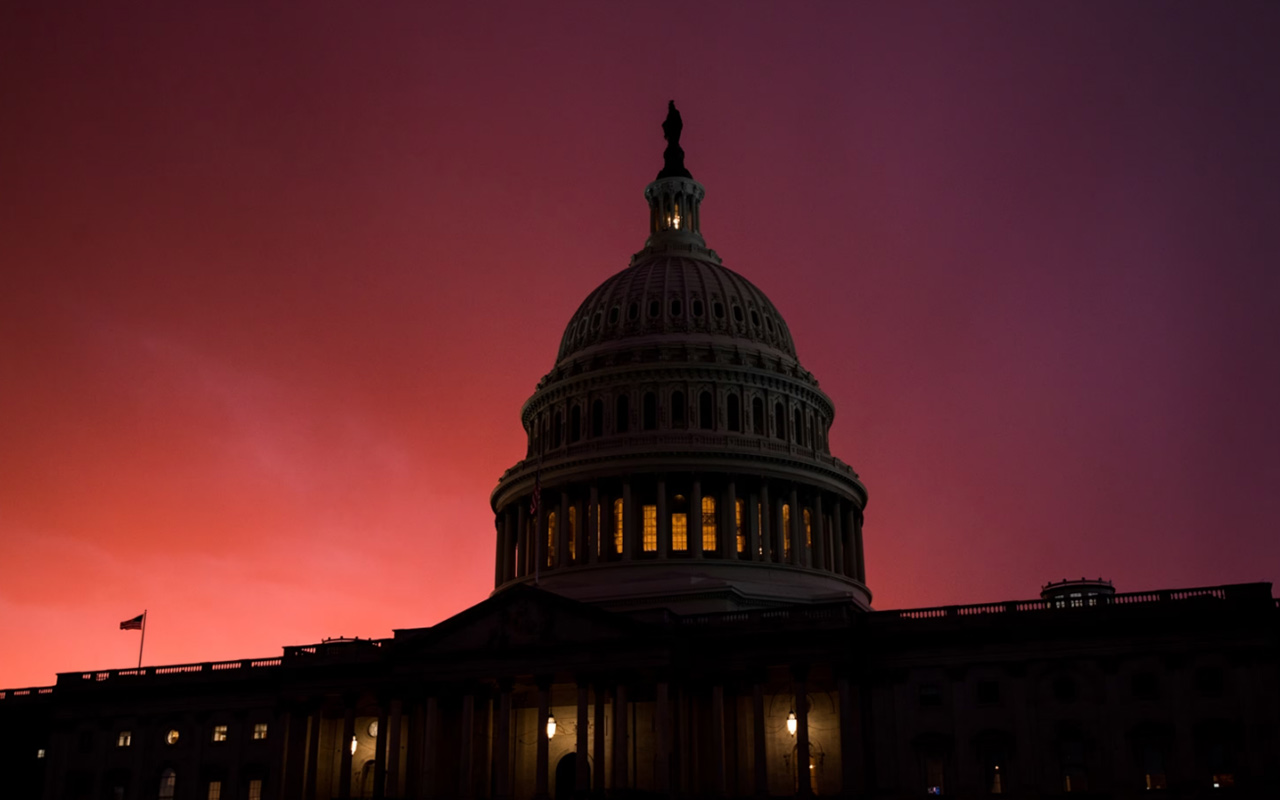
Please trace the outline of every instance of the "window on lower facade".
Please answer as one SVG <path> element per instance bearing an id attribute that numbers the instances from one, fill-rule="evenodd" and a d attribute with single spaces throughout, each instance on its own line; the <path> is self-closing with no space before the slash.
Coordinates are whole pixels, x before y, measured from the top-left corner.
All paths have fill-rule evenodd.
<path id="1" fill-rule="evenodd" d="M 624 514 L 624 505 L 622 499 L 616 499 L 613 504 L 613 544 L 615 554 L 621 554 L 623 550 Z"/>
<path id="2" fill-rule="evenodd" d="M 550 511 L 547 515 L 546 556 L 547 565 L 554 565 L 555 555 L 555 545 L 557 534 L 557 511 Z"/>
<path id="3" fill-rule="evenodd" d="M 789 560 L 791 552 L 791 517 L 789 504 L 782 504 L 782 524 L 783 556 L 784 560 Z"/>
<path id="4" fill-rule="evenodd" d="M 803 509 L 803 521 L 804 525 L 806 546 L 812 548 L 813 544 L 812 533 L 812 523 L 810 510 L 806 508 L 807 509 Z"/>
<path id="5" fill-rule="evenodd" d="M 221 781 L 214 780 L 209 782 L 206 796 L 207 800 L 221 800 L 221 792 L 222 786 Z"/>
<path id="6" fill-rule="evenodd" d="M 682 512 L 671 514 L 672 546 L 672 551 L 688 551 L 688 533 L 687 514 Z"/>
<path id="7" fill-rule="evenodd" d="M 702 497 L 701 521 L 702 549 L 707 552 L 716 552 L 718 545 L 718 534 L 716 514 L 716 500 L 710 496 Z"/>
<path id="8" fill-rule="evenodd" d="M 577 511 L 576 506 L 571 506 L 568 510 L 567 520 L 568 524 L 566 529 L 568 544 L 568 554 L 570 562 L 576 560 L 576 540 L 578 536 L 578 530 Z"/>
<path id="9" fill-rule="evenodd" d="M 746 537 L 744 531 L 743 523 L 745 500 L 738 498 L 735 501 L 735 523 L 736 545 L 736 552 L 742 555 L 746 550 Z"/>
<path id="10" fill-rule="evenodd" d="M 131 747 L 131 731 L 126 730 L 118 732 L 117 741 L 117 747 Z"/>
<path id="11" fill-rule="evenodd" d="M 249 781 L 248 790 L 248 795 L 247 800 L 262 800 L 263 781 L 260 779 L 254 779 Z"/>
<path id="12" fill-rule="evenodd" d="M 645 552 L 656 552 L 657 548 L 657 506 L 649 504 L 643 506 L 642 511 L 643 524 L 642 529 L 642 547 Z"/>
<path id="13" fill-rule="evenodd" d="M 212 742 L 225 742 L 227 739 L 227 725 L 215 725 L 212 734 Z"/>
<path id="14" fill-rule="evenodd" d="M 267 736 L 268 727 L 267 723 L 254 723 L 252 737 L 255 740 L 265 740 Z"/>
<path id="15" fill-rule="evenodd" d="M 172 769 L 167 769 L 162 772 L 160 779 L 158 796 L 160 800 L 173 800 L 175 794 L 176 782 L 176 772 Z"/>

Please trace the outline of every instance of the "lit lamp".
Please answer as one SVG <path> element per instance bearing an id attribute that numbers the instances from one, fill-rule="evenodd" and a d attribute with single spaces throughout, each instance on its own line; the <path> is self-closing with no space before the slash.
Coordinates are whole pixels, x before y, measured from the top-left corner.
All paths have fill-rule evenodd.
<path id="1" fill-rule="evenodd" d="M 549 715 L 546 724 L 546 733 L 548 740 L 552 739 L 554 736 L 556 731 L 557 725 L 556 721 L 553 715 Z"/>
<path id="2" fill-rule="evenodd" d="M 350 746 L 350 754 L 354 755 L 357 749 L 357 737 L 353 735 L 351 739 Z"/>
<path id="3" fill-rule="evenodd" d="M 797 719 L 794 711 L 791 711 L 788 716 L 786 724 L 788 735 L 795 736 L 797 732 Z"/>

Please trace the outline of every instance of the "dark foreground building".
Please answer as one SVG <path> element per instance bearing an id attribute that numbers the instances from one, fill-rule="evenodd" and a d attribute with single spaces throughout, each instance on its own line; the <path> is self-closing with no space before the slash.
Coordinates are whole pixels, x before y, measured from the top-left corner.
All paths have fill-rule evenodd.
<path id="1" fill-rule="evenodd" d="M 700 232 L 701 187 L 683 166 L 679 115 L 671 109 L 664 168 L 647 190 L 651 236 L 629 266 L 589 294 L 565 330 L 556 364 L 522 409 L 528 456 L 502 476 L 492 498 L 496 527 L 495 591 L 489 599 L 434 627 L 400 630 L 385 640 L 336 640 L 285 649 L 282 657 L 58 675 L 56 686 L 0 692 L 0 797 L 57 800 L 325 800 L 348 797 L 443 798 L 839 796 L 889 798 L 928 796 L 1280 797 L 1280 614 L 1268 583 L 1117 595 L 1100 580 L 1050 584 L 1038 600 L 874 612 L 863 560 L 862 521 L 868 495 L 852 469 L 831 455 L 827 441 L 834 405 L 799 363 L 786 324 L 768 299 L 706 247 Z"/>

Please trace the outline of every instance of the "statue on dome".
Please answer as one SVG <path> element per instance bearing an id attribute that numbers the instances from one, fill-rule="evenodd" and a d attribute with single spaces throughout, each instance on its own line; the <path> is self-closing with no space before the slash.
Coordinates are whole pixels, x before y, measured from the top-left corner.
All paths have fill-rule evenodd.
<path id="1" fill-rule="evenodd" d="M 692 178 L 691 173 L 684 167 L 684 152 L 680 146 L 679 141 L 683 126 L 680 114 L 672 99 L 669 103 L 667 116 L 662 125 L 664 136 L 668 144 L 664 152 L 664 166 L 658 175 L 657 179 L 672 177 Z"/>

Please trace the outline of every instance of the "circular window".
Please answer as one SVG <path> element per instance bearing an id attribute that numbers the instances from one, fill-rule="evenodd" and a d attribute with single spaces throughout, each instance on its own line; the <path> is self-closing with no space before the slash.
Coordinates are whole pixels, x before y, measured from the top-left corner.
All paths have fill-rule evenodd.
<path id="1" fill-rule="evenodd" d="M 609 314 L 608 321 L 610 325 L 614 325 L 618 322 L 620 314 L 617 305 L 611 308 Z"/>
<path id="2" fill-rule="evenodd" d="M 378 722 L 379 721 L 375 720 L 370 722 L 367 728 L 368 735 L 372 738 L 376 738 L 378 734 Z"/>
<path id="3" fill-rule="evenodd" d="M 166 744 L 173 745 L 178 742 L 180 735 L 178 729 L 170 729 L 167 733 L 165 739 Z"/>
<path id="4" fill-rule="evenodd" d="M 703 307 L 700 299 L 694 299 L 691 303 L 691 312 L 694 317 L 701 317 L 703 313 Z"/>
<path id="5" fill-rule="evenodd" d="M 628 312 L 628 319 L 631 321 L 638 319 L 639 311 L 638 303 L 633 302 L 629 305 Z"/>
<path id="6" fill-rule="evenodd" d="M 744 321 L 744 316 L 742 310 L 740 306 L 735 305 L 733 308 L 733 315 L 736 322 L 740 323 Z"/>
<path id="7" fill-rule="evenodd" d="M 760 319 L 758 314 L 754 309 L 750 313 L 751 322 L 754 327 L 759 327 L 760 323 Z"/>
<path id="8" fill-rule="evenodd" d="M 657 300 L 651 300 L 649 304 L 649 317 L 656 318 L 660 315 L 660 302 Z"/>
<path id="9" fill-rule="evenodd" d="M 713 315 L 718 319 L 722 319 L 724 316 L 724 308 L 723 304 L 718 301 L 713 304 Z"/>
<path id="10" fill-rule="evenodd" d="M 673 299 L 670 304 L 670 312 L 673 317 L 677 317 L 681 315 L 682 309 L 682 302 L 678 299 Z"/>

